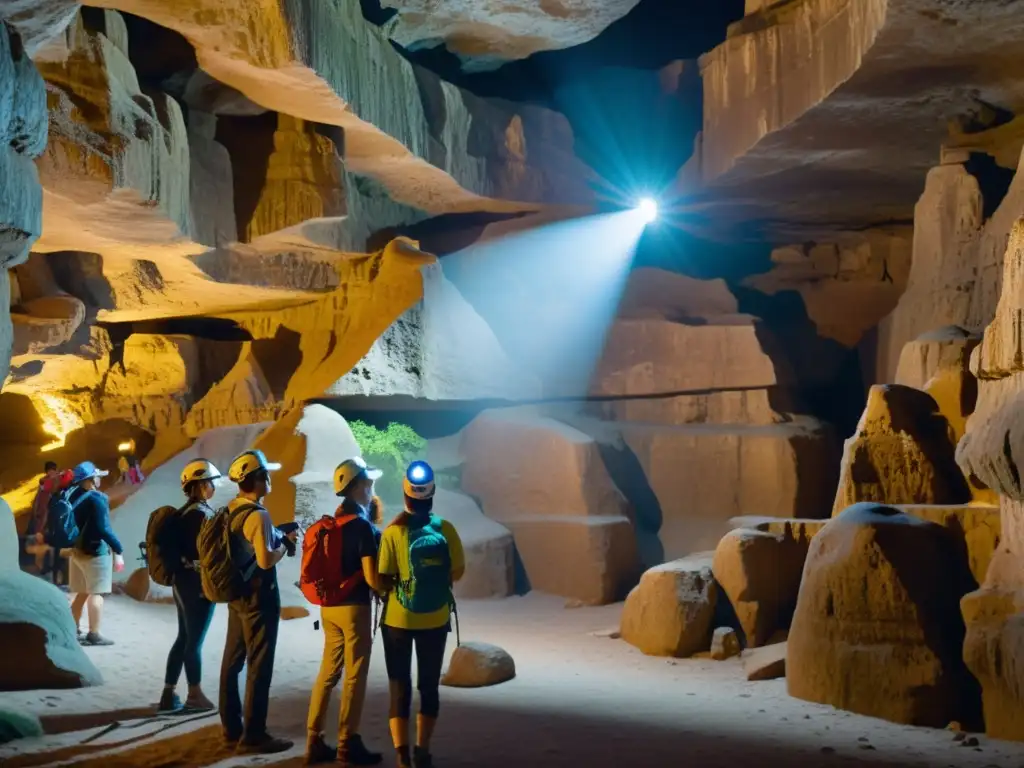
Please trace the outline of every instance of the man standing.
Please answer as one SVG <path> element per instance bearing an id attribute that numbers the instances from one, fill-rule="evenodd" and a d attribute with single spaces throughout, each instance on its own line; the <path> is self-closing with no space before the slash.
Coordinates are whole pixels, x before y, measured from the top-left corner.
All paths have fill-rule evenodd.
<path id="1" fill-rule="evenodd" d="M 319 674 L 312 690 L 307 726 L 306 764 L 336 761 L 343 766 L 367 766 L 380 764 L 383 755 L 368 750 L 358 734 L 366 691 L 373 637 L 371 589 L 378 591 L 382 588 L 377 572 L 377 537 L 369 517 L 374 481 L 382 475 L 379 470 L 368 467 L 361 457 L 345 460 L 335 469 L 334 486 L 336 495 L 343 498 L 326 536 L 333 542 L 340 535 L 340 552 L 334 553 L 330 545 L 319 550 L 313 555 L 304 552 L 304 559 L 311 556 L 340 558 L 340 581 L 336 593 L 321 599 L 321 622 L 324 633 L 324 651 Z M 332 692 L 344 671 L 345 676 L 339 718 L 337 751 L 324 741 L 323 727 Z M 337 573 L 337 568 L 321 565 L 320 573 Z M 318 533 L 311 528 L 311 537 L 320 542 Z"/>
<path id="2" fill-rule="evenodd" d="M 230 743 L 236 743 L 240 752 L 270 754 L 288 751 L 293 742 L 271 736 L 266 729 L 271 684 L 280 617 L 281 602 L 275 565 L 287 554 L 294 554 L 297 533 L 282 534 L 273 524 L 269 512 L 261 503 L 271 489 L 270 472 L 280 468 L 280 464 L 268 462 L 261 450 L 249 450 L 239 455 L 230 465 L 228 478 L 239 486 L 239 495 L 228 504 L 229 528 L 233 542 L 233 555 L 246 585 L 245 595 L 228 603 L 228 627 L 221 673 L 219 707 L 225 739 Z M 239 689 L 239 673 L 248 664 L 244 717 Z"/>
<path id="3" fill-rule="evenodd" d="M 69 588 L 74 597 L 71 607 L 76 626 L 80 626 L 83 610 L 88 606 L 89 630 L 80 640 L 86 646 L 108 646 L 114 643 L 100 634 L 100 628 L 104 596 L 112 591 L 112 574 L 114 570 L 121 571 L 124 567 L 123 548 L 110 523 L 109 504 L 107 496 L 99 491 L 102 478 L 110 473 L 98 469 L 91 461 L 79 463 L 73 470 L 72 487 L 67 498 L 80 533 L 72 551 L 69 568 Z"/>
<path id="4" fill-rule="evenodd" d="M 53 493 L 58 490 L 60 477 L 57 464 L 49 460 L 44 467 L 44 474 L 39 483 L 32 507 L 32 515 L 27 532 L 29 534 L 42 534 L 45 530 L 48 506 Z"/>

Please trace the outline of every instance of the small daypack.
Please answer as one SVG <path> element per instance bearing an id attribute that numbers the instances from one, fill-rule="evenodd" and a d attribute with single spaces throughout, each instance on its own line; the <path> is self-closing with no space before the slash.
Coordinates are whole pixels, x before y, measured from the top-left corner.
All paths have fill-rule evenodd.
<path id="1" fill-rule="evenodd" d="M 260 507 L 255 504 L 244 504 L 233 510 L 228 507 L 221 508 L 203 522 L 197 542 L 202 589 L 206 598 L 215 603 L 227 603 L 245 596 L 248 592 L 248 582 L 243 572 L 253 569 L 254 559 L 241 565 L 236 562 L 237 547 L 233 530 L 235 519 L 243 519 Z"/>
<path id="2" fill-rule="evenodd" d="M 443 532 L 441 519 L 432 514 L 429 522 L 420 529 L 406 529 L 409 540 L 408 564 L 409 570 L 408 578 L 397 586 L 397 596 L 400 603 L 405 609 L 413 613 L 431 613 L 453 604 L 451 577 L 451 555 Z"/>
<path id="3" fill-rule="evenodd" d="M 183 533 L 181 524 L 183 513 L 190 507 L 178 508 L 171 506 L 165 506 L 156 510 L 150 515 L 143 544 L 145 561 L 148 567 L 150 578 L 159 585 L 172 586 L 174 576 L 182 570 L 184 562 L 183 554 Z"/>
<path id="4" fill-rule="evenodd" d="M 49 501 L 47 522 L 45 536 L 46 543 L 58 550 L 75 546 L 81 534 L 73 509 L 91 492 L 83 493 L 73 506 L 70 501 L 70 496 L 75 487 L 72 487 L 55 492 Z"/>
<path id="5" fill-rule="evenodd" d="M 364 578 L 361 570 L 345 578 L 342 570 L 343 526 L 355 519 L 355 515 L 324 516 L 308 528 L 303 539 L 303 549 L 299 587 L 305 597 L 311 604 L 327 607 L 341 605 Z"/>

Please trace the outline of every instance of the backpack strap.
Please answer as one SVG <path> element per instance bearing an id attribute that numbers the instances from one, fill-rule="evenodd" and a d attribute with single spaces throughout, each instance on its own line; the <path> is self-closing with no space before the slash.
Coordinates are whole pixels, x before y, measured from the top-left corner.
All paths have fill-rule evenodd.
<path id="1" fill-rule="evenodd" d="M 230 518 L 225 530 L 227 552 L 233 552 L 231 537 L 235 534 L 232 528 L 236 519 L 240 519 L 238 534 L 241 534 L 246 520 L 251 513 L 259 509 L 264 509 L 261 505 L 253 502 L 249 502 L 238 506 L 234 509 L 228 508 Z M 251 579 L 254 572 L 250 573 L 251 569 L 257 564 L 257 558 L 254 551 L 253 558 L 238 568 L 240 572 L 243 576 L 249 572 Z"/>

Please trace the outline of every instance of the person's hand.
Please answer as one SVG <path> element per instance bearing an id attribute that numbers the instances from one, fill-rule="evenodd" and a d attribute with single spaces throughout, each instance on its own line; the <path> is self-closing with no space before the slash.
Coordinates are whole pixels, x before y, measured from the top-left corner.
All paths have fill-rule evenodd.
<path id="1" fill-rule="evenodd" d="M 293 543 L 293 544 L 297 542 L 298 536 L 298 530 L 294 530 L 284 535 L 289 541 Z"/>
<path id="2" fill-rule="evenodd" d="M 125 565 L 124 561 L 123 556 L 119 554 L 115 554 L 113 560 L 113 570 L 116 572 L 120 572 L 124 569 Z"/>

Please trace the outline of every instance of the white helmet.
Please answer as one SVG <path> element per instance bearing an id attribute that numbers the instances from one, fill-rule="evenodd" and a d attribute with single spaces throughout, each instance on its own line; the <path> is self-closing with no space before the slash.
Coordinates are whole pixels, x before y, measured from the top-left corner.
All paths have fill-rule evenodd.
<path id="1" fill-rule="evenodd" d="M 200 458 L 192 461 L 187 464 L 183 470 L 180 477 L 182 489 L 185 489 L 188 484 L 196 481 L 211 480 L 215 480 L 222 477 L 220 471 L 208 460 Z"/>
<path id="2" fill-rule="evenodd" d="M 337 467 L 334 474 L 334 488 L 336 495 L 341 496 L 353 480 L 363 474 L 371 480 L 378 480 L 384 474 L 378 469 L 368 466 L 362 458 L 357 456 L 346 460 Z"/>
<path id="3" fill-rule="evenodd" d="M 235 483 L 239 483 L 255 471 L 264 470 L 268 472 L 275 471 L 281 468 L 281 464 L 268 462 L 263 452 L 257 449 L 251 449 L 242 453 L 233 460 L 230 466 L 228 475 L 230 480 Z"/>

